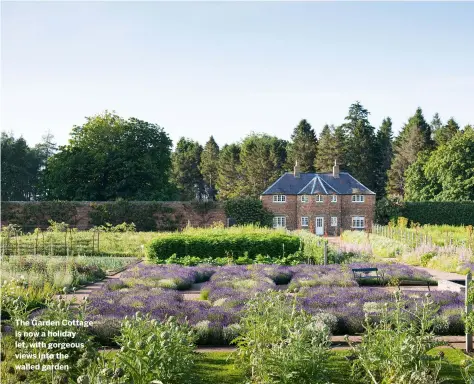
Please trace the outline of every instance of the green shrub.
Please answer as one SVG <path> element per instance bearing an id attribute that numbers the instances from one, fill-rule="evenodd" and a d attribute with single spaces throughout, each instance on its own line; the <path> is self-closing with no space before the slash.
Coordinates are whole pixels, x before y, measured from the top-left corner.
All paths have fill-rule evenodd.
<path id="1" fill-rule="evenodd" d="M 236 198 L 225 201 L 224 207 L 227 217 L 234 219 L 237 225 L 256 224 L 263 226 L 271 226 L 273 214 L 264 208 L 262 202 L 258 199 L 247 197 L 243 197 L 241 198 Z"/>
<path id="2" fill-rule="evenodd" d="M 440 225 L 444 224 L 453 225 L 474 225 L 474 202 L 406 202 L 401 210 L 401 215 L 408 218 L 412 222 L 420 223 L 421 225 L 428 224 L 436 224 Z"/>
<path id="3" fill-rule="evenodd" d="M 438 254 L 435 252 L 427 252 L 421 256 L 421 258 L 420 262 L 423 267 L 426 267 L 431 259 L 435 257 Z"/>
<path id="4" fill-rule="evenodd" d="M 175 254 L 177 258 L 183 258 L 190 255 L 203 258 L 218 258 L 227 256 L 233 259 L 237 259 L 243 256 L 253 260 L 259 254 L 279 258 L 296 253 L 300 247 L 300 241 L 299 237 L 279 231 L 254 227 L 235 227 L 227 229 L 214 228 L 210 229 L 188 230 L 181 233 L 171 233 L 163 234 L 150 242 L 147 246 L 147 254 L 149 259 L 159 262 L 163 262 Z"/>

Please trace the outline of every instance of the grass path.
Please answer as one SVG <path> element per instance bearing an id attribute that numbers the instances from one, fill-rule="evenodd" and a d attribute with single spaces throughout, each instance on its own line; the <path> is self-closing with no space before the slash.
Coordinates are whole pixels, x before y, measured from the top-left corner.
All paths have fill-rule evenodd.
<path id="1" fill-rule="evenodd" d="M 230 352 L 206 352 L 201 355 L 198 361 L 196 372 L 197 375 L 196 384 L 245 384 L 245 376 L 243 371 L 235 366 Z M 440 376 L 446 380 L 444 383 L 451 384 L 464 384 L 459 367 L 460 362 L 466 357 L 463 352 L 449 347 L 443 347 L 434 349 L 431 353 L 435 354 L 442 350 L 445 355 L 443 362 Z M 330 382 L 334 384 L 346 384 L 351 382 L 350 373 L 350 363 L 345 357 L 351 353 L 347 350 L 340 350 L 338 351 L 332 351 L 329 361 L 329 368 Z"/>

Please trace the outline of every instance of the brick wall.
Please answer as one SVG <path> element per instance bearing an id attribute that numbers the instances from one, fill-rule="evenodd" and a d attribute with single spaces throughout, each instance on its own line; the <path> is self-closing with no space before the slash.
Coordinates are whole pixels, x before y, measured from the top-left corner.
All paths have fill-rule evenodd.
<path id="1" fill-rule="evenodd" d="M 352 225 L 352 216 L 365 216 L 365 225 L 367 230 L 371 230 L 374 217 L 375 209 L 375 202 L 376 198 L 375 195 L 366 195 L 363 203 L 352 202 L 352 195 L 342 195 L 342 202 L 343 228 L 349 230 L 351 229 Z"/>
<path id="2" fill-rule="evenodd" d="M 297 195 L 286 195 L 286 202 L 273 202 L 273 195 L 263 195 L 261 200 L 264 207 L 274 214 L 274 216 L 286 216 L 286 225 L 288 229 L 292 230 L 297 229 Z"/>
<path id="3" fill-rule="evenodd" d="M 173 201 L 171 202 L 161 202 L 163 207 L 169 207 L 174 210 L 170 213 L 156 213 L 153 215 L 159 229 L 161 223 L 166 219 L 165 215 L 170 218 L 178 220 L 178 228 L 182 229 L 189 223 L 195 227 L 205 227 L 217 222 L 227 224 L 227 218 L 222 204 L 216 203 L 216 207 L 204 212 L 196 211 L 190 202 L 181 202 Z M 69 223 L 71 225 L 80 229 L 88 229 L 92 227 L 90 221 L 89 214 L 92 210 L 91 206 L 92 202 L 77 202 L 76 207 L 76 213 Z M 14 211 L 22 210 L 26 205 L 35 204 L 42 204 L 39 202 L 6 202 L 11 206 Z M 45 226 L 38 223 L 32 223 L 27 230 L 31 230 L 35 228 Z M 2 217 L 1 225 L 7 225 L 10 223 Z M 49 217 L 41 217 L 41 222 L 45 223 Z M 94 202 L 94 204 L 102 204 L 107 202 Z"/>

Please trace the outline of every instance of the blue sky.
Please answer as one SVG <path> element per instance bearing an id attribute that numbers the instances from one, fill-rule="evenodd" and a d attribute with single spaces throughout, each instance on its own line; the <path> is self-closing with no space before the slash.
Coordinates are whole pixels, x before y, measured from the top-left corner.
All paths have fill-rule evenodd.
<path id="1" fill-rule="evenodd" d="M 461 126 L 474 122 L 474 3 L 342 2 L 223 2 L 219 3 L 175 2 L 2 2 L 2 73 L 2 129 L 26 138 L 30 145 L 38 142 L 45 130 L 51 130 L 59 144 L 66 144 L 72 126 L 84 124 L 84 118 L 109 109 L 125 117 L 136 117 L 163 126 L 175 143 L 182 135 L 204 143 L 212 133 L 219 145 L 240 140 L 250 132 L 264 132 L 288 139 L 299 120 L 306 118 L 319 134 L 325 123 L 340 124 L 346 115 L 350 104 L 358 99 L 371 112 L 370 121 L 377 128 L 384 117 L 391 116 L 396 132 L 420 105 L 428 121 L 438 111 L 444 122 L 453 115 Z"/>

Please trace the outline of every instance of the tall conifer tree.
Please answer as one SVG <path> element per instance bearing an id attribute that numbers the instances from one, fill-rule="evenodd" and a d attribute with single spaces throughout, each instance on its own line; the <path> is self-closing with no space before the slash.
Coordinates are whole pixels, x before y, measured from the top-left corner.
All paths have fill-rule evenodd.
<path id="1" fill-rule="evenodd" d="M 295 128 L 291 137 L 291 141 L 288 145 L 288 162 L 287 169 L 292 170 L 297 159 L 301 172 L 314 172 L 314 164 L 318 142 L 314 131 L 310 124 L 303 118 Z"/>

